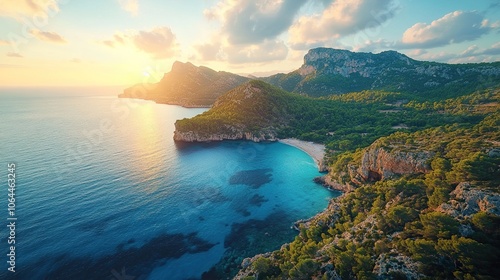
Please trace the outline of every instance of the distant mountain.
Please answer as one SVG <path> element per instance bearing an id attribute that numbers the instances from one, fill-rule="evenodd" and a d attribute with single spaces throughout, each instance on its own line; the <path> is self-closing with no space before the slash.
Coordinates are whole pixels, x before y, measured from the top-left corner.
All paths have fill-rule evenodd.
<path id="1" fill-rule="evenodd" d="M 227 72 L 219 71 L 219 72 L 203 66 L 197 67 L 190 63 L 182 63 L 177 61 L 173 64 L 171 72 L 165 74 L 161 81 L 155 84 L 139 84 L 124 90 L 124 93 L 118 96 L 124 98 L 135 98 L 151 100 L 159 103 L 179 105 L 187 107 L 210 107 L 219 96 L 233 88 L 249 80 L 248 78 Z"/>
<path id="2" fill-rule="evenodd" d="M 354 92 L 365 90 L 380 90 L 404 93 L 412 96 L 411 99 L 432 100 L 456 97 L 479 90 L 500 85 L 500 62 L 468 64 L 449 64 L 414 60 L 395 51 L 386 51 L 378 54 L 366 53 L 360 53 L 328 48 L 317 48 L 309 51 L 304 58 L 304 64 L 298 69 L 287 74 L 277 74 L 259 79 L 276 86 L 287 91 L 315 97 Z M 166 74 L 158 84 L 140 84 L 124 90 L 120 97 L 153 100 L 159 103 L 173 104 L 188 107 L 210 107 L 217 98 L 226 92 L 250 80 L 250 78 L 222 71 L 218 72 L 203 66 L 197 67 L 190 63 L 175 62 L 172 67 L 172 71 Z"/>
<path id="3" fill-rule="evenodd" d="M 345 50 L 326 48 L 316 48 L 309 51 L 304 58 L 304 64 L 298 69 L 287 74 L 278 74 L 262 79 L 267 82 L 288 91 L 313 96 L 322 96 L 367 90 L 380 90 L 401 92 L 427 98 L 439 98 L 454 97 L 470 93 L 477 90 L 500 84 L 500 62 L 471 64 L 449 64 L 414 60 L 396 51 L 387 51 L 377 54 L 352 52 Z"/>

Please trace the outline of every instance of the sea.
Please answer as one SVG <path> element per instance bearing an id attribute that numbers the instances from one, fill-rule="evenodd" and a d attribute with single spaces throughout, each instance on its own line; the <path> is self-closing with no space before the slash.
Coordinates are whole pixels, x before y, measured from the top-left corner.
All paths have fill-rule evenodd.
<path id="1" fill-rule="evenodd" d="M 326 208 L 330 198 L 340 195 L 312 182 L 320 174 L 312 158 L 299 149 L 280 143 L 257 143 L 241 141 L 190 144 L 173 142 L 174 121 L 203 113 L 207 108 L 186 108 L 141 100 L 117 98 L 121 87 L 84 88 L 0 88 L 0 222 L 0 279 L 202 279 L 210 279 L 210 268 L 222 266 L 226 278 L 232 277 L 244 258 L 281 248 L 282 244 L 293 240 L 299 234 L 291 228 L 294 221 L 310 217 Z M 8 187 L 14 182 L 15 190 Z M 13 174 L 15 181 L 8 181 Z M 16 200 L 9 205 L 12 196 Z"/>

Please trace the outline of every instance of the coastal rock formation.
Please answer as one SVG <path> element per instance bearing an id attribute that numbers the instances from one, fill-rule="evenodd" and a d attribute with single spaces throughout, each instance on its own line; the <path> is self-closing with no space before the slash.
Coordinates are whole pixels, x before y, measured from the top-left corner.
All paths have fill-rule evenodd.
<path id="1" fill-rule="evenodd" d="M 363 154 L 360 167 L 351 174 L 351 178 L 354 182 L 358 183 L 383 180 L 389 178 L 399 175 L 421 173 L 428 173 L 431 169 L 428 161 L 434 156 L 434 152 L 422 151 L 417 152 L 397 150 L 388 151 L 382 147 L 371 147 Z"/>
<path id="2" fill-rule="evenodd" d="M 351 162 L 346 165 L 346 170 L 338 173 L 331 173 L 326 176 L 323 182 L 331 188 L 345 192 L 351 192 L 358 186 L 367 183 L 394 178 L 402 175 L 426 173 L 432 170 L 429 163 L 435 154 L 434 152 L 422 150 L 409 150 L 398 148 L 394 148 L 382 147 L 377 141 L 369 147 L 365 149 L 359 162 Z"/>
<path id="3" fill-rule="evenodd" d="M 250 132 L 245 132 L 236 128 L 226 128 L 233 131 L 232 133 L 224 133 L 208 134 L 200 133 L 196 131 L 174 131 L 174 140 L 184 142 L 206 142 L 228 140 L 248 140 L 256 142 L 267 141 L 276 141 L 277 139 L 275 134 L 271 130 L 268 134 L 264 133 L 255 134 Z"/>

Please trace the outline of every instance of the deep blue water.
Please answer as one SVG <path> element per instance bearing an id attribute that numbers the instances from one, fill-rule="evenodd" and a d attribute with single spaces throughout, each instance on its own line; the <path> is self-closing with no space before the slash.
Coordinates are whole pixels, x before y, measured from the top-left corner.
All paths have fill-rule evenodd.
<path id="1" fill-rule="evenodd" d="M 175 120 L 197 115 L 207 109 L 190 109 L 144 101 L 115 98 L 111 89 L 11 90 L 3 90 L 0 94 L 0 165 L 2 178 L 0 197 L 0 220 L 7 225 L 7 163 L 16 163 L 16 279 L 117 279 L 133 276 L 137 279 L 197 279 L 214 265 L 232 248 L 243 254 L 254 254 L 250 248 L 264 252 L 278 248 L 283 241 L 290 241 L 296 233 L 289 229 L 293 221 L 312 216 L 326 207 L 329 199 L 335 194 L 313 183 L 312 179 L 319 175 L 312 159 L 301 150 L 279 143 L 255 143 L 239 141 L 218 143 L 181 145 L 172 140 Z M 7 227 L 1 227 L 0 256 L 0 279 L 11 278 L 14 274 L 7 271 Z"/>

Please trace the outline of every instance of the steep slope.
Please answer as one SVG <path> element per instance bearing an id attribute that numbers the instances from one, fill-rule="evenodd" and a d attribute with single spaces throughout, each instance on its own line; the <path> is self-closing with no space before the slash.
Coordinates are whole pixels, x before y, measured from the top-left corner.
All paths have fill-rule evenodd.
<path id="1" fill-rule="evenodd" d="M 500 62 L 472 64 L 449 64 L 414 60 L 395 51 L 386 51 L 378 54 L 366 53 L 360 53 L 328 48 L 316 48 L 309 51 L 304 58 L 304 63 L 299 69 L 287 74 L 278 74 L 262 79 L 285 90 L 313 96 L 321 96 L 367 90 L 382 90 L 409 93 L 418 97 L 433 98 L 443 98 L 457 96 L 495 85 L 500 84 Z"/>
<path id="2" fill-rule="evenodd" d="M 124 90 L 124 93 L 118 96 L 124 98 L 137 98 L 151 100 L 160 103 L 179 105 L 187 107 L 210 107 L 219 96 L 231 89 L 247 81 L 247 78 L 231 73 L 220 71 L 218 72 L 203 66 L 197 67 L 190 63 L 182 63 L 177 61 L 173 64 L 171 72 L 165 74 L 159 83 L 150 85 L 140 84 Z"/>

